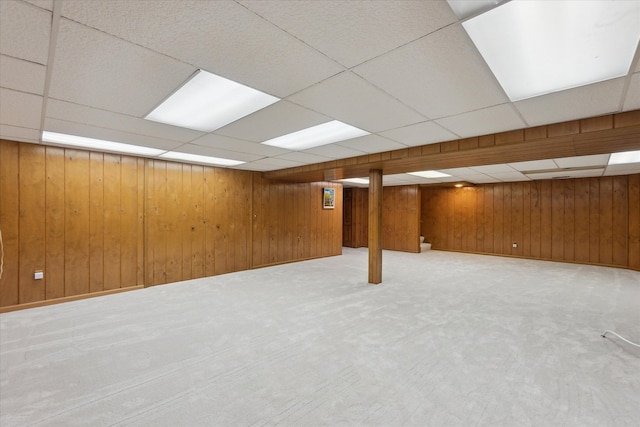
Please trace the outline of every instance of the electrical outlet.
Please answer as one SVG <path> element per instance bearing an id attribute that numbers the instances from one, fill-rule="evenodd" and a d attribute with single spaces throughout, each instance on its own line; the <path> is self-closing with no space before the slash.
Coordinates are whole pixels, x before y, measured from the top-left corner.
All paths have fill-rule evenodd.
<path id="1" fill-rule="evenodd" d="M 518 245 L 515 241 L 512 246 L 513 248 L 517 248 L 518 246 Z"/>
<path id="2" fill-rule="evenodd" d="M 40 280 L 44 278 L 44 274 L 43 271 L 35 271 L 34 275 L 34 279 L 36 280 Z"/>

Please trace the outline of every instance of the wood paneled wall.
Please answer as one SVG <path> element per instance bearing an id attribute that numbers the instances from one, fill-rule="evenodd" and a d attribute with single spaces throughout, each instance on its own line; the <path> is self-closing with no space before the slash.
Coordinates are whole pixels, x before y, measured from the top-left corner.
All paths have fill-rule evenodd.
<path id="1" fill-rule="evenodd" d="M 269 182 L 256 173 L 254 177 L 253 208 L 253 230 L 252 263 L 254 267 L 312 258 L 342 254 L 342 185 L 327 182 L 296 184 Z M 323 188 L 335 188 L 335 209 L 323 209 L 322 204 Z"/>
<path id="2" fill-rule="evenodd" d="M 422 189 L 422 233 L 435 249 L 451 250 L 526 257 L 530 258 L 618 266 L 640 270 L 640 174 L 626 176 L 505 183 L 455 189 L 434 187 Z"/>
<path id="3" fill-rule="evenodd" d="M 264 180 L 261 173 L 192 165 L 0 140 L 0 225 L 4 246 L 4 272 L 0 280 L 0 308 L 69 298 L 209 276 L 271 264 L 341 254 L 342 187 L 337 184 L 322 183 L 302 184 L 274 183 Z M 325 185 L 336 188 L 336 209 L 322 210 L 322 189 Z M 34 280 L 35 270 L 44 270 L 44 280 Z"/>
<path id="4" fill-rule="evenodd" d="M 416 185 L 400 186 L 383 187 L 383 213 L 382 220 L 383 238 L 383 249 L 411 252 L 419 252 L 420 220 L 420 188 Z M 366 247 L 368 240 L 368 190 L 361 188 L 352 188 L 351 205 L 351 228 L 353 247 Z"/>
<path id="5" fill-rule="evenodd" d="M 141 263 L 143 255 L 143 201 L 144 167 L 142 160 L 131 157 L 4 141 L 0 141 L 0 226 L 3 235 L 4 251 L 4 272 L 0 282 L 0 306 L 8 306 L 137 286 L 143 283 Z M 44 270 L 44 280 L 34 280 L 35 270 Z"/>

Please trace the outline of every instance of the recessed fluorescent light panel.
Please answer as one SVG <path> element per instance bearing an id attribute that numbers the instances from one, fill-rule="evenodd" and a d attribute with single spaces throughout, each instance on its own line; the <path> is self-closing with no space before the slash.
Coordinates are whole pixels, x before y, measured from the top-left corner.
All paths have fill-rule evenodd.
<path id="1" fill-rule="evenodd" d="M 632 151 L 626 152 L 612 153 L 609 160 L 608 165 L 637 163 L 640 163 L 640 150 L 638 151 Z"/>
<path id="2" fill-rule="evenodd" d="M 358 184 L 369 184 L 369 179 L 367 178 L 351 178 L 349 179 L 342 179 L 337 181 L 342 182 L 344 182 Z"/>
<path id="3" fill-rule="evenodd" d="M 640 38 L 640 2 L 620 0 L 614 1 L 542 1 L 512 0 L 466 21 L 462 25 L 511 100 L 516 101 L 624 76 L 628 73 Z"/>
<path id="4" fill-rule="evenodd" d="M 154 148 L 127 144 L 110 141 L 65 134 L 43 131 L 42 136 L 42 141 L 69 146 L 113 152 L 131 154 L 145 156 L 155 156 L 167 151 Z"/>
<path id="5" fill-rule="evenodd" d="M 481 12 L 489 9 L 500 3 L 505 0 L 447 0 L 450 6 L 456 15 L 460 19 L 464 19 L 471 16 Z"/>
<path id="6" fill-rule="evenodd" d="M 279 101 L 280 99 L 227 79 L 199 69 L 188 81 L 145 117 L 145 119 L 177 126 L 206 132 L 210 132 Z"/>
<path id="7" fill-rule="evenodd" d="M 227 166 L 233 166 L 240 165 L 246 162 L 240 161 L 227 159 L 214 157 L 210 156 L 199 155 L 187 153 L 177 152 L 170 151 L 160 155 L 160 157 L 169 159 L 185 161 L 190 162 L 201 163 L 214 165 Z"/>
<path id="8" fill-rule="evenodd" d="M 262 144 L 273 146 L 295 151 L 333 143 L 367 135 L 370 133 L 363 130 L 336 120 L 308 128 L 262 142 Z"/>
<path id="9" fill-rule="evenodd" d="M 421 171 L 419 172 L 414 172 L 408 173 L 408 174 L 425 178 L 429 178 L 434 179 L 440 178 L 451 177 L 451 175 L 435 171 Z"/>

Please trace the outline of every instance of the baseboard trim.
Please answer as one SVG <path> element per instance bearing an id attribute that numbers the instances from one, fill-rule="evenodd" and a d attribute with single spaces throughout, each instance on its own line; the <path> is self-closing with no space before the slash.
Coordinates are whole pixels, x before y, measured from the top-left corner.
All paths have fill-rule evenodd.
<path id="1" fill-rule="evenodd" d="M 96 297 L 119 293 L 139 289 L 143 289 L 142 285 L 128 287 L 85 294 L 73 296 L 64 297 L 41 301 L 20 304 L 3 307 L 0 307 L 0 313 L 5 313 L 20 310 L 51 305 L 61 303 L 79 300 Z"/>

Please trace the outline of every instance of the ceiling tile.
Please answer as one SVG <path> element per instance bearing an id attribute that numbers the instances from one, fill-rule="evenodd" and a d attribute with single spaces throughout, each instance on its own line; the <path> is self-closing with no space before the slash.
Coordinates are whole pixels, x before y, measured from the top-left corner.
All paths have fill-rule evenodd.
<path id="1" fill-rule="evenodd" d="M 4 139 L 16 141 L 36 143 L 40 143 L 40 134 L 39 130 L 35 129 L 31 129 L 7 125 L 0 124 L 0 139 Z"/>
<path id="2" fill-rule="evenodd" d="M 212 148 L 216 148 L 245 153 L 252 153 L 262 156 L 275 156 L 287 153 L 289 150 L 262 144 L 214 134 L 207 134 L 191 142 L 193 144 Z"/>
<path id="3" fill-rule="evenodd" d="M 477 176 L 467 180 L 471 182 L 476 184 L 495 183 L 501 182 L 500 180 L 486 175 L 482 176 Z"/>
<path id="4" fill-rule="evenodd" d="M 29 4 L 15 1 L 0 1 L 0 53 L 44 65 L 47 64 L 52 15 L 51 13 Z"/>
<path id="5" fill-rule="evenodd" d="M 631 164 L 625 164 L 611 165 L 606 167 L 604 174 L 605 176 L 618 175 L 636 174 L 640 173 L 640 163 L 635 163 Z"/>
<path id="6" fill-rule="evenodd" d="M 580 156 L 574 157 L 560 158 L 554 159 L 555 163 L 561 168 L 583 167 L 598 166 L 602 166 L 607 165 L 609 158 L 609 154 L 600 155 Z"/>
<path id="7" fill-rule="evenodd" d="M 367 153 L 374 153 L 393 150 L 407 147 L 398 143 L 374 134 L 369 135 L 336 143 L 338 145 Z"/>
<path id="8" fill-rule="evenodd" d="M 50 98 L 47 105 L 47 117 L 99 127 L 110 128 L 130 133 L 145 135 L 158 138 L 182 142 L 189 142 L 203 135 L 202 132 L 181 128 L 126 115 L 89 107 L 81 105 Z"/>
<path id="9" fill-rule="evenodd" d="M 464 178 L 481 177 L 486 176 L 486 175 L 470 168 L 452 168 L 448 169 L 440 169 L 436 171 L 460 178 Z"/>
<path id="10" fill-rule="evenodd" d="M 159 54 L 73 22 L 63 19 L 60 24 L 54 71 L 52 77 L 50 92 L 51 97 L 80 104 L 139 117 L 143 117 L 171 93 L 195 72 L 195 68 Z M 66 2 L 65 6 L 71 3 L 88 3 L 99 5 L 103 2 Z"/>
<path id="11" fill-rule="evenodd" d="M 513 168 L 519 171 L 529 171 L 542 170 L 555 169 L 558 167 L 554 161 L 550 159 L 545 159 L 547 160 L 528 161 L 513 163 L 509 163 L 508 165 Z"/>
<path id="12" fill-rule="evenodd" d="M 456 21 L 456 17 L 445 2 L 387 1 L 342 1 L 323 2 L 312 0 L 290 2 L 291 1 L 241 1 L 242 4 L 296 37 L 347 67 L 351 67 L 419 38 Z M 330 31 L 326 30 L 329 23 Z"/>
<path id="13" fill-rule="evenodd" d="M 270 157 L 271 158 L 265 158 L 251 162 L 251 165 L 257 165 L 260 167 L 264 166 L 273 167 L 273 169 L 268 170 L 282 169 L 294 167 L 303 165 L 302 163 L 289 160 Z"/>
<path id="14" fill-rule="evenodd" d="M 247 162 L 251 162 L 260 159 L 262 156 L 254 154 L 237 152 L 218 148 L 208 147 L 191 144 L 185 144 L 171 150 L 177 152 L 208 156 L 210 156 L 227 159 Z"/>
<path id="15" fill-rule="evenodd" d="M 515 173 L 516 171 L 508 165 L 504 164 L 497 164 L 493 165 L 489 165 L 479 166 L 470 167 L 469 169 L 485 174 L 490 175 L 497 173 Z"/>
<path id="16" fill-rule="evenodd" d="M 267 165 L 258 161 L 256 162 L 250 162 L 244 163 L 240 165 L 232 166 L 229 168 L 235 169 L 255 171 L 263 172 L 281 169 L 277 166 Z"/>
<path id="17" fill-rule="evenodd" d="M 548 172 L 544 173 L 528 174 L 529 178 L 536 180 L 549 179 L 570 178 L 574 178 L 595 177 L 602 176 L 604 169 L 588 169 L 586 170 L 566 171 Z"/>
<path id="18" fill-rule="evenodd" d="M 492 177 L 506 182 L 517 181 L 522 181 L 529 180 L 529 178 L 521 173 L 516 171 L 512 172 L 495 172 L 488 174 Z"/>
<path id="19" fill-rule="evenodd" d="M 276 26 L 266 21 L 236 2 L 227 1 L 171 0 L 160 1 L 152 0 L 115 0 L 107 2 L 79 1 L 64 2 L 63 14 L 75 20 L 149 48 L 208 71 L 282 98 L 344 70 L 341 66 Z"/>
<path id="20" fill-rule="evenodd" d="M 503 104 L 436 120 L 437 123 L 464 138 L 511 130 L 526 127 L 526 125 L 512 108 L 510 104 Z"/>
<path id="21" fill-rule="evenodd" d="M 310 164 L 326 162 L 332 160 L 332 159 L 311 154 L 302 152 L 293 152 L 277 156 L 275 158 L 294 161 L 306 164 Z"/>
<path id="22" fill-rule="evenodd" d="M 179 142 L 137 134 L 130 133 L 112 129 L 104 128 L 66 121 L 57 119 L 46 118 L 44 128 L 48 131 L 73 135 L 104 140 L 167 150 L 170 150 L 183 144 Z"/>
<path id="23" fill-rule="evenodd" d="M 32 62 L 18 59 L 0 54 L 0 87 L 12 89 L 19 91 L 40 95 L 44 95 L 44 87 L 46 71 L 45 66 Z"/>
<path id="24" fill-rule="evenodd" d="M 0 88 L 0 124 L 33 129 L 40 129 L 42 106 L 43 100 L 42 96 L 20 92 L 8 89 Z"/>
<path id="25" fill-rule="evenodd" d="M 279 101 L 248 116 L 234 122 L 215 131 L 216 134 L 243 139 L 248 141 L 261 142 L 330 121 L 329 117 L 323 115 L 287 101 Z"/>
<path id="26" fill-rule="evenodd" d="M 53 6 L 54 0 L 23 0 L 34 5 L 41 8 L 51 11 L 53 10 Z"/>
<path id="27" fill-rule="evenodd" d="M 640 72 L 632 75 L 630 83 L 624 102 L 623 107 L 623 111 L 629 111 L 637 109 L 640 109 Z"/>
<path id="28" fill-rule="evenodd" d="M 607 114 L 618 110 L 625 78 L 619 78 L 594 84 L 519 101 L 514 104 L 527 122 L 529 126 L 535 126 Z"/>
<path id="29" fill-rule="evenodd" d="M 441 142 L 459 138 L 459 136 L 454 134 L 443 128 L 435 122 L 423 122 L 415 124 L 382 132 L 381 131 L 380 135 L 409 146 L 415 146 Z"/>
<path id="30" fill-rule="evenodd" d="M 372 132 L 377 132 L 423 121 L 424 117 L 386 94 L 359 77 L 350 72 L 344 72 L 298 93 L 288 98 L 288 100 L 359 128 Z"/>
<path id="31" fill-rule="evenodd" d="M 455 24 L 427 36 L 354 68 L 355 72 L 400 100 L 416 109 L 431 119 L 439 118 L 507 102 L 507 98 L 460 24 Z"/>
<path id="32" fill-rule="evenodd" d="M 367 153 L 363 151 L 355 150 L 351 148 L 344 147 L 336 144 L 330 144 L 312 148 L 304 151 L 303 152 L 317 155 L 334 159 L 339 159 L 352 157 L 356 157 Z"/>

